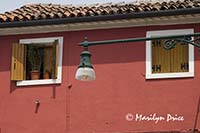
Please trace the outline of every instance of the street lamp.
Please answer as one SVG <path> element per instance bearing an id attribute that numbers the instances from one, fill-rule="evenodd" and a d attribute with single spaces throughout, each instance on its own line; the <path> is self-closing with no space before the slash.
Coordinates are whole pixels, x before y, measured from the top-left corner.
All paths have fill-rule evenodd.
<path id="1" fill-rule="evenodd" d="M 95 73 L 93 67 L 91 63 L 91 55 L 89 51 L 88 52 L 87 39 L 86 37 L 84 42 L 85 46 L 84 44 L 84 50 L 80 55 L 81 59 L 80 63 L 76 72 L 75 78 L 78 80 L 85 81 L 90 81 L 95 80 Z"/>
<path id="2" fill-rule="evenodd" d="M 121 39 L 113 40 L 95 41 L 89 42 L 86 37 L 84 42 L 80 43 L 80 46 L 83 46 L 84 50 L 81 54 L 80 56 L 81 58 L 80 63 L 76 72 L 76 76 L 74 77 L 78 80 L 83 81 L 91 81 L 95 80 L 95 72 L 93 67 L 91 63 L 91 55 L 89 51 L 88 52 L 88 47 L 91 46 L 101 45 L 110 44 L 115 44 L 132 42 L 149 41 L 154 40 L 158 40 L 165 39 L 163 46 L 165 49 L 169 50 L 175 47 L 175 45 L 179 43 L 190 44 L 200 48 L 200 33 L 196 33 L 192 34 L 181 35 L 169 36 L 164 36 L 154 37 L 150 37 L 144 38 L 146 37 L 140 38 L 135 38 Z M 192 37 L 196 37 L 195 36 L 199 37 L 196 39 L 192 39 Z"/>

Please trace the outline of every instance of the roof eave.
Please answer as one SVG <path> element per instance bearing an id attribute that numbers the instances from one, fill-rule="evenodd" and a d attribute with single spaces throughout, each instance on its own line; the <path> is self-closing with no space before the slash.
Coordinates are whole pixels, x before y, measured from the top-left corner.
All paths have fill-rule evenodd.
<path id="1" fill-rule="evenodd" d="M 167 16 L 182 15 L 195 14 L 199 14 L 200 12 L 200 8 L 183 8 L 185 9 L 167 10 L 151 11 L 139 12 L 123 14 L 105 15 L 99 16 L 95 16 L 77 17 L 64 18 L 54 19 L 34 20 L 30 21 L 24 21 L 8 22 L 4 22 L 0 23 L 0 28 L 6 28 L 19 27 L 36 26 L 51 25 L 55 25 L 71 23 L 89 22 L 100 21 L 113 20 L 126 19 L 141 18 L 156 17 Z"/>

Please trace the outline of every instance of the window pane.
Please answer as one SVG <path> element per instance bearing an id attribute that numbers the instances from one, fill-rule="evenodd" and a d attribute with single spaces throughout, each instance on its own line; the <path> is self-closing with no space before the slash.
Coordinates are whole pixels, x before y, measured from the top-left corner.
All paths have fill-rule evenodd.
<path id="1" fill-rule="evenodd" d="M 26 80 L 30 80 L 47 79 L 52 79 L 52 75 L 55 68 L 53 66 L 54 58 L 55 54 L 53 50 L 53 43 L 50 43 L 46 44 L 29 44 L 28 47 L 27 53 L 26 70 Z M 33 77 L 33 71 L 37 70 L 38 75 L 37 77 Z"/>

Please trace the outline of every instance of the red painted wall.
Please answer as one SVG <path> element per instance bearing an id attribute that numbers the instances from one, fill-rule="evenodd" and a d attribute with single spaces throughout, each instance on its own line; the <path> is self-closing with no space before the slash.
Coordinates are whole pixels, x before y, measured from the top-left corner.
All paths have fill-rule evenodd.
<path id="1" fill-rule="evenodd" d="M 79 60 L 79 56 L 82 48 L 78 46 L 78 43 L 83 41 L 84 37 L 88 36 L 89 41 L 95 40 L 116 39 L 134 37 L 146 37 L 146 31 L 154 30 L 175 29 L 194 28 L 196 32 L 200 32 L 200 25 L 174 25 L 171 26 L 137 27 L 129 28 L 82 31 L 42 34 L 37 34 L 9 36 L 1 36 L 0 39 L 0 128 L 2 133 L 14 133 L 12 132 L 22 133 L 94 133 L 137 131 L 156 131 L 165 130 L 192 129 L 194 125 L 195 116 L 197 108 L 198 96 L 200 96 L 200 52 L 195 47 L 195 78 L 189 78 L 170 79 L 154 80 L 145 80 L 145 42 L 141 42 L 117 45 L 109 45 L 92 47 L 89 49 L 92 54 L 92 60 L 96 73 L 96 80 L 92 82 L 84 82 L 76 81 L 74 77 Z M 14 82 L 10 82 L 11 44 L 25 38 L 51 37 L 54 36 L 64 36 L 63 62 L 62 73 L 63 71 L 62 84 L 58 85 L 48 85 L 36 86 L 16 87 Z M 128 113 L 135 114 L 151 115 L 155 113 L 159 116 L 166 116 L 167 114 L 184 116 L 184 121 L 172 122 L 160 121 L 156 125 L 154 121 L 127 121 L 125 117 Z M 37 98 L 42 102 L 36 114 L 35 112 L 36 108 L 35 101 Z M 200 116 L 198 126 L 200 129 Z"/>

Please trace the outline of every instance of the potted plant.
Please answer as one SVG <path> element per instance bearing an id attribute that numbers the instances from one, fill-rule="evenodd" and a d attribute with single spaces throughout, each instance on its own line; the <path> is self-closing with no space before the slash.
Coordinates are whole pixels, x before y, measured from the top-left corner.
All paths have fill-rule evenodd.
<path id="1" fill-rule="evenodd" d="M 45 71 L 44 69 L 43 78 L 46 79 L 50 79 L 51 77 L 50 78 L 51 72 L 50 71 L 46 69 Z"/>
<path id="2" fill-rule="evenodd" d="M 31 69 L 31 78 L 32 80 L 36 80 L 40 78 L 40 70 L 42 62 L 42 50 L 41 48 L 34 45 L 29 45 L 28 48 L 28 54 L 27 52 L 28 56 L 28 59 L 30 63 Z"/>

